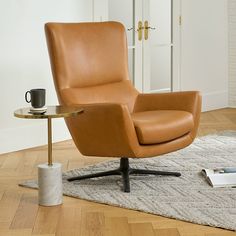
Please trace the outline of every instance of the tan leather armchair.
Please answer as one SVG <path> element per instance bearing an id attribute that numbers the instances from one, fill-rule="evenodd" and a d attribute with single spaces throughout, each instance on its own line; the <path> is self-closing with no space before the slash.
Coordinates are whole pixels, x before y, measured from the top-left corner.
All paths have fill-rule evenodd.
<path id="1" fill-rule="evenodd" d="M 46 23 L 45 29 L 54 82 L 60 104 L 67 105 L 76 104 L 84 108 L 84 113 L 74 118 L 67 118 L 66 123 L 74 141 L 77 147 L 82 154 L 89 156 L 120 157 L 120 167 L 115 170 L 109 170 L 105 172 L 72 178 L 68 181 L 112 175 L 122 175 L 124 184 L 124 192 L 130 192 L 129 174 L 147 174 L 180 176 L 180 173 L 149 170 L 132 169 L 129 165 L 129 158 L 143 158 L 156 156 L 178 150 L 187 146 L 192 143 L 196 135 L 201 111 L 201 97 L 197 91 L 150 94 L 140 94 L 133 86 L 129 79 L 127 57 L 127 49 L 126 34 L 123 25 L 117 22 L 104 22 L 102 23 Z"/>

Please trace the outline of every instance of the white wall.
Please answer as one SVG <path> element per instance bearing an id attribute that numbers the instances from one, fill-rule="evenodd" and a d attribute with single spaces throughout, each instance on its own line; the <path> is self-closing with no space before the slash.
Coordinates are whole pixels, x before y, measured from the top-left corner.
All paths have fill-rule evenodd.
<path id="1" fill-rule="evenodd" d="M 181 66 L 181 90 L 201 90 L 203 97 L 203 110 L 210 110 L 229 106 L 228 105 L 228 28 L 227 5 L 227 0 L 182 0 L 182 29 L 181 38 L 182 42 L 181 47 L 182 57 Z"/>
<path id="2" fill-rule="evenodd" d="M 228 8 L 229 18 L 228 17 L 229 23 L 229 105 L 232 107 L 236 107 L 236 1 L 234 0 L 229 0 L 228 4 Z"/>
<path id="3" fill-rule="evenodd" d="M 1 82 L 0 105 L 1 110 L 0 117 L 0 153 L 12 151 L 40 145 L 47 143 L 47 137 L 46 120 L 29 120 L 14 118 L 13 115 L 14 110 L 18 108 L 28 106 L 24 100 L 24 94 L 28 89 L 41 87 L 47 89 L 47 105 L 53 105 L 57 103 L 57 99 L 54 89 L 49 61 L 44 33 L 44 26 L 45 22 L 52 21 L 70 22 L 71 21 L 93 21 L 93 0 L 87 0 L 0 0 L 0 78 Z M 53 120 L 54 128 L 54 142 L 71 138 L 62 119 Z"/>

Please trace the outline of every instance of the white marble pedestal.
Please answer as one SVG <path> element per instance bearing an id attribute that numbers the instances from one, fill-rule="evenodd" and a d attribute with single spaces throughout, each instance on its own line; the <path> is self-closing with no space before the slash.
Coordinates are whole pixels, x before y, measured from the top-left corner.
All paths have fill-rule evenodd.
<path id="1" fill-rule="evenodd" d="M 61 164 L 59 163 L 53 163 L 52 165 L 44 164 L 42 164 L 38 165 L 38 183 L 39 187 L 38 198 L 39 205 L 46 206 L 52 206 L 62 204 L 62 175 Z"/>

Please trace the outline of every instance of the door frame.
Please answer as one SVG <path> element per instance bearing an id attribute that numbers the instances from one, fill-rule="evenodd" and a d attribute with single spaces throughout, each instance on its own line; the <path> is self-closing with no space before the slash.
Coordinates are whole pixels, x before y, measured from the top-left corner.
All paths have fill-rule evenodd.
<path id="1" fill-rule="evenodd" d="M 173 45 L 173 67 L 172 74 L 173 72 L 172 79 L 172 91 L 181 91 L 181 36 L 182 16 L 181 8 L 182 4 L 182 0 L 173 0 L 173 7 L 172 12 L 173 16 L 172 23 L 172 33 L 173 37 L 172 41 Z"/>

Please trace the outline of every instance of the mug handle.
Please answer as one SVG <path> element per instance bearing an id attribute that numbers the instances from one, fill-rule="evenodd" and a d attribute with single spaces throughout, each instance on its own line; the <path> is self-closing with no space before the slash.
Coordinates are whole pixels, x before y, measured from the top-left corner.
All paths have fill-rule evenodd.
<path id="1" fill-rule="evenodd" d="M 27 96 L 29 92 L 30 95 L 30 91 L 27 91 L 25 94 L 25 99 L 27 103 L 30 103 L 31 101 L 31 97 L 29 101 Z"/>

